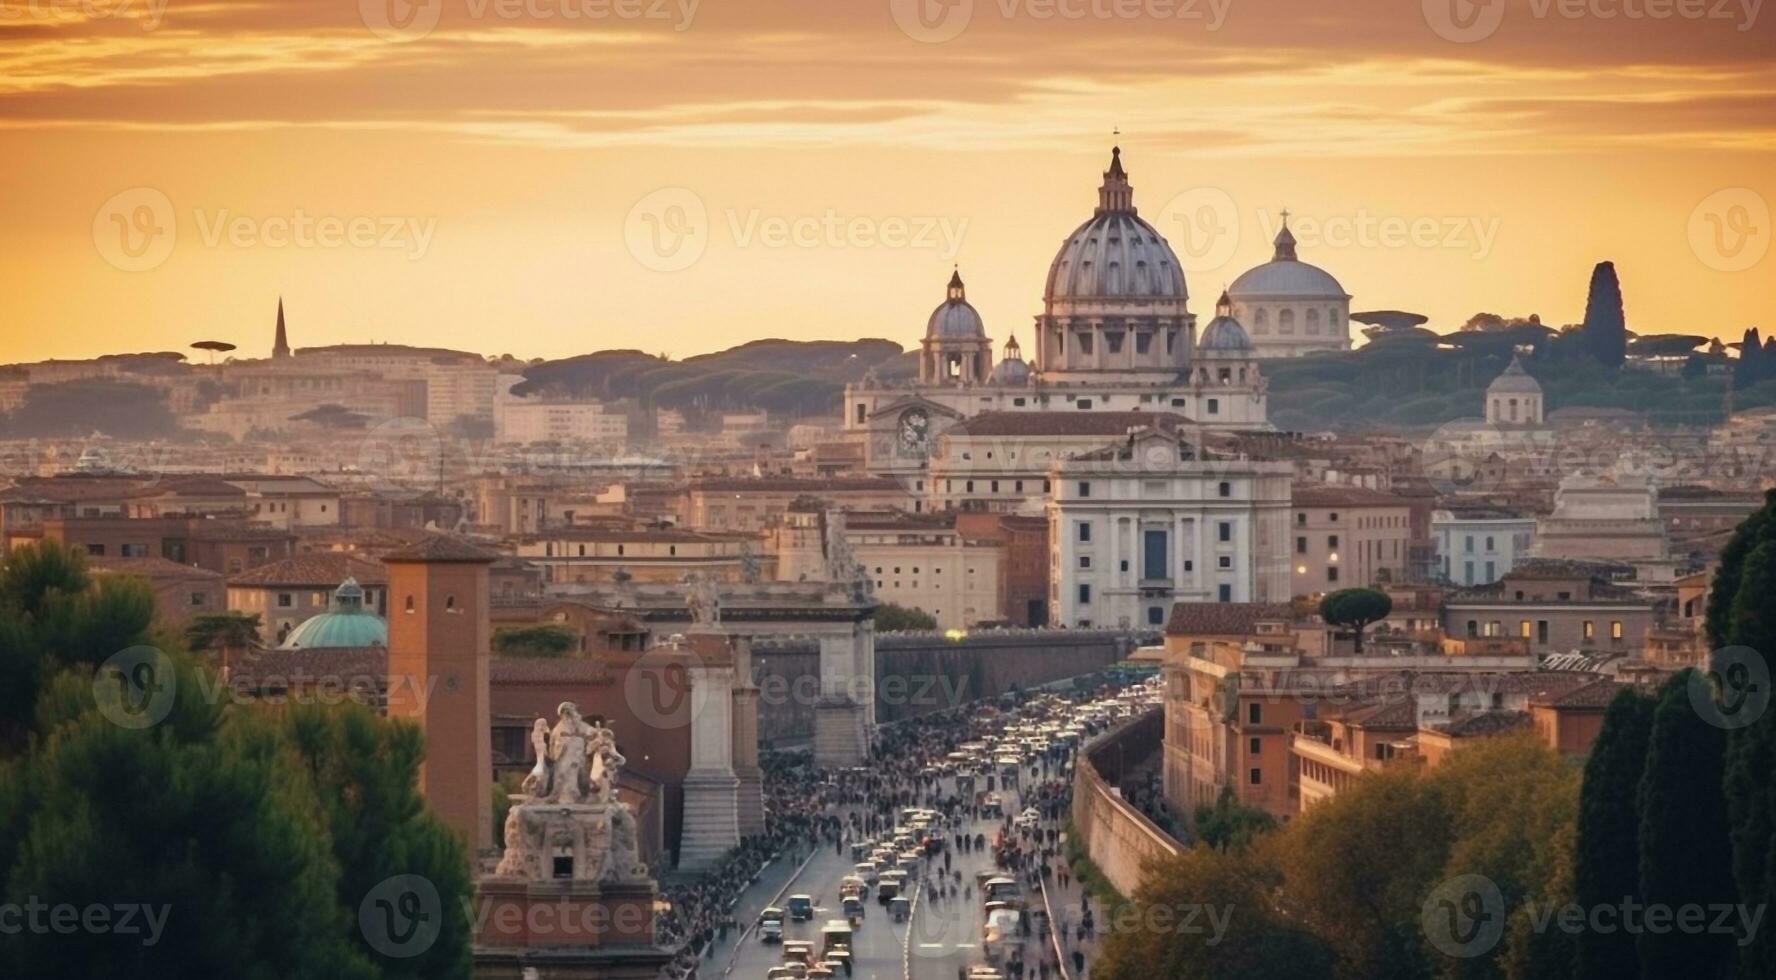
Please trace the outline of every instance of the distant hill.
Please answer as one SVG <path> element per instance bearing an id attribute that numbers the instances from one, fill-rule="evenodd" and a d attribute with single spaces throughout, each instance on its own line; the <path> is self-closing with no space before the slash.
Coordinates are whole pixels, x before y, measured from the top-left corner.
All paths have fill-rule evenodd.
<path id="1" fill-rule="evenodd" d="M 860 380 L 873 369 L 883 380 L 908 376 L 916 370 L 915 359 L 894 342 L 879 339 L 804 342 L 768 339 L 748 343 L 720 352 L 673 361 L 636 350 L 604 351 L 535 365 L 524 370 L 525 382 L 513 390 L 519 395 L 548 394 L 583 396 L 610 400 L 632 398 L 646 406 L 698 411 L 762 409 L 793 416 L 819 416 L 837 413 L 845 383 Z"/>

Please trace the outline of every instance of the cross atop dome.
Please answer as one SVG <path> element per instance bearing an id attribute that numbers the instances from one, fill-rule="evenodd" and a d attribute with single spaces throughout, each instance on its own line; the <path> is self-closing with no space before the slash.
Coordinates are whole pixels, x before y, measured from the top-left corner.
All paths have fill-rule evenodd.
<path id="1" fill-rule="evenodd" d="M 1296 240 L 1288 226 L 1289 210 L 1285 208 L 1281 211 L 1282 227 L 1274 241 L 1275 246 L 1274 261 L 1298 261 L 1296 251 Z"/>
<path id="2" fill-rule="evenodd" d="M 1128 176 L 1121 163 L 1119 146 L 1113 146 L 1110 167 L 1103 174 L 1103 183 L 1100 187 L 1100 198 L 1097 213 L 1102 214 L 1107 212 L 1135 214 L 1136 210 L 1132 202 L 1132 188 L 1128 180 Z"/>
<path id="3" fill-rule="evenodd" d="M 965 300 L 965 289 L 963 281 L 959 274 L 959 267 L 955 267 L 947 289 L 947 299 L 954 301 Z"/>
<path id="4" fill-rule="evenodd" d="M 1217 302 L 1216 307 L 1217 316 L 1231 316 L 1232 304 L 1230 297 L 1225 287 Z"/>

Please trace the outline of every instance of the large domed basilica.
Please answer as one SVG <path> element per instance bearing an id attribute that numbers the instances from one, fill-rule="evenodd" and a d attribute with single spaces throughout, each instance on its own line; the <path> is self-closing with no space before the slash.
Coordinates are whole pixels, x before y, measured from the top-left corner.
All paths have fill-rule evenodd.
<path id="1" fill-rule="evenodd" d="M 1113 148 L 1092 215 L 1064 238 L 1048 270 L 1040 315 L 1035 318 L 1033 360 L 1026 363 L 1014 337 L 1005 346 L 1005 356 L 994 365 L 988 327 L 967 298 L 959 269 L 949 281 L 945 298 L 930 315 L 921 345 L 917 382 L 891 385 L 869 378 L 845 389 L 845 429 L 864 437 L 872 471 L 921 468 L 937 436 L 952 423 L 988 412 L 1147 412 L 1179 414 L 1208 429 L 1267 430 L 1266 383 L 1258 366 L 1260 343 L 1240 320 L 1239 296 L 1224 297 L 1200 350 L 1183 268 L 1164 236 L 1139 214 L 1120 148 Z"/>

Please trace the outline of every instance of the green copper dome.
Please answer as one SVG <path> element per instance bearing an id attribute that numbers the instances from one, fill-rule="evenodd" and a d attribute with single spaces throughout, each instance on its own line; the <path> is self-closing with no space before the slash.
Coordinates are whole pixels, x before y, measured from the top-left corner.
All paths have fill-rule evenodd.
<path id="1" fill-rule="evenodd" d="M 308 619 L 293 629 L 279 646 L 284 649 L 355 648 L 387 645 L 387 625 L 382 618 L 364 608 L 364 592 L 354 579 L 347 578 L 335 592 L 331 610 Z"/>

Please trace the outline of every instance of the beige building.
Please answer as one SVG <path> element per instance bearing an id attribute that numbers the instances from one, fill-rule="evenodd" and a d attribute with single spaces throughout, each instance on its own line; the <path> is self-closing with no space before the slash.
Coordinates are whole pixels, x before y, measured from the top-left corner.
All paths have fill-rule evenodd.
<path id="1" fill-rule="evenodd" d="M 1292 595 L 1315 596 L 1345 588 L 1371 587 L 1382 581 L 1405 581 L 1412 533 L 1410 503 L 1389 493 L 1364 488 L 1307 484 L 1294 487 L 1290 550 Z"/>
<path id="2" fill-rule="evenodd" d="M 179 629 L 196 617 L 221 613 L 227 608 L 223 577 L 220 573 L 155 556 L 126 558 L 88 558 L 88 567 L 95 575 L 133 578 L 144 582 L 155 595 L 156 621 L 161 627 Z"/>
<path id="3" fill-rule="evenodd" d="M 1628 561 L 1665 559 L 1669 549 L 1660 517 L 1655 486 L 1647 478 L 1636 476 L 1590 476 L 1575 473 L 1561 480 L 1555 494 L 1553 512 L 1539 521 L 1534 547 L 1536 557 L 1550 559 L 1611 560 Z"/>
<path id="4" fill-rule="evenodd" d="M 1627 656 L 1638 655 L 1655 621 L 1652 601 L 1597 577 L 1593 571 L 1580 563 L 1536 560 L 1516 569 L 1491 585 L 1447 594 L 1444 605 L 1443 628 L 1452 637 L 1516 637 L 1528 641 L 1531 651 L 1539 655 L 1580 651 L 1611 652 Z"/>
<path id="5" fill-rule="evenodd" d="M 966 629 L 978 623 L 1004 619 L 1002 588 L 1003 545 L 996 541 L 970 538 L 957 527 L 956 515 L 869 514 L 855 513 L 846 516 L 846 538 L 856 558 L 874 578 L 876 600 L 931 614 L 941 629 Z"/>
<path id="6" fill-rule="evenodd" d="M 1283 601 L 1289 597 L 1288 552 L 1290 463 L 1206 456 L 1172 431 L 1143 427 L 1104 448 L 1056 462 L 1049 473 L 1053 488 L 1048 507 L 1050 538 L 1050 621 L 1058 625 L 1159 629 L 1175 601 L 1238 603 Z"/>
<path id="7" fill-rule="evenodd" d="M 950 426 L 938 440 L 926 475 L 913 479 L 914 493 L 923 497 L 924 510 L 978 509 L 1039 516 L 1046 509 L 1050 490 L 1050 468 L 1059 460 L 1098 449 L 1127 435 L 1133 428 L 1152 427 L 1171 433 L 1190 428 L 1190 420 L 1170 412 L 1106 411 L 1076 413 L 1058 412 L 997 412 L 978 415 Z"/>
<path id="8" fill-rule="evenodd" d="M 609 412 L 603 403 L 596 401 L 559 401 L 516 399 L 501 399 L 496 408 L 495 439 L 501 443 L 526 444 L 547 442 L 556 443 L 586 443 L 622 445 L 628 438 L 628 418 L 620 412 Z"/>
<path id="9" fill-rule="evenodd" d="M 794 500 L 808 497 L 841 510 L 856 511 L 912 510 L 914 500 L 897 480 L 886 478 L 705 477 L 691 480 L 684 489 L 679 510 L 680 522 L 691 528 L 710 531 L 760 531 L 779 521 Z"/>
<path id="10" fill-rule="evenodd" d="M 749 577 L 769 577 L 760 537 L 743 533 L 710 533 L 667 527 L 554 527 L 515 541 L 515 556 L 541 568 L 547 583 L 605 584 L 616 581 L 619 572 L 640 583 L 678 583 L 687 575 L 713 575 L 718 581 L 737 582 Z"/>

